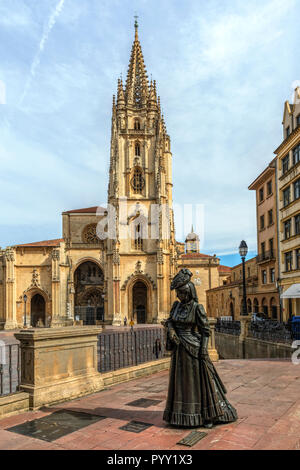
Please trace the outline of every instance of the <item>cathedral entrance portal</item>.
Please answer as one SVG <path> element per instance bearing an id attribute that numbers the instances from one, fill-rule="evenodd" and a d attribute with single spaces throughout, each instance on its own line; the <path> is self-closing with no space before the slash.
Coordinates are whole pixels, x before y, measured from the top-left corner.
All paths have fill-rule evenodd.
<path id="1" fill-rule="evenodd" d="M 147 287 L 142 281 L 138 281 L 134 284 L 132 293 L 133 305 L 133 316 L 135 320 L 139 324 L 143 324 L 147 322 Z"/>
<path id="2" fill-rule="evenodd" d="M 38 294 L 37 294 L 32 297 L 31 302 L 31 326 L 34 327 L 44 327 L 45 325 L 45 301 L 42 295 Z"/>
<path id="3" fill-rule="evenodd" d="M 79 320 L 83 322 L 84 325 L 95 325 L 97 321 L 104 321 L 104 297 L 103 293 L 104 281 L 104 277 L 103 272 L 97 264 L 91 261 L 87 261 L 80 265 L 76 270 L 74 275 L 75 295 L 75 320 Z"/>

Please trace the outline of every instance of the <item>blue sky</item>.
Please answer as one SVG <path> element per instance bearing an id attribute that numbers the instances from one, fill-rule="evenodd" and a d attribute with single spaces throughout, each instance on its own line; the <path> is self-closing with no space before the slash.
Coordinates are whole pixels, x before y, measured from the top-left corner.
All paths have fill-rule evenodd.
<path id="1" fill-rule="evenodd" d="M 156 79 L 173 153 L 174 202 L 178 204 L 204 204 L 204 225 L 193 227 L 202 234 L 201 252 L 220 255 L 222 262 L 230 265 L 241 260 L 235 256 L 241 239 L 246 239 L 252 255 L 256 249 L 255 195 L 246 188 L 273 158 L 273 152 L 282 140 L 282 117 L 284 100 L 291 99 L 294 83 L 300 79 L 299 60 L 299 1 L 295 0 L 225 0 L 138 0 L 42 0 L 0 0 L 0 79 L 6 90 L 6 104 L 0 104 L 0 210 L 0 246 L 61 237 L 61 211 L 104 204 L 107 197 L 112 96 L 116 91 L 117 80 L 121 72 L 125 78 L 134 34 L 133 17 L 136 11 L 139 16 L 139 33 L 148 74 Z"/>

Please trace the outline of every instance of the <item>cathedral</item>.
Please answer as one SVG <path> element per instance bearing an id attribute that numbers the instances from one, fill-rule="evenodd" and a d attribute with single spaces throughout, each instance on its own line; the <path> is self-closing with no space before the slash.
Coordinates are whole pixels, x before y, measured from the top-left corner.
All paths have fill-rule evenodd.
<path id="1" fill-rule="evenodd" d="M 109 179 L 107 207 L 90 207 L 62 212 L 62 238 L 58 239 L 10 246 L 0 251 L 0 329 L 17 329 L 24 325 L 36 327 L 50 327 L 83 324 L 110 324 L 118 326 L 133 320 L 135 324 L 159 323 L 168 316 L 175 294 L 170 291 L 170 282 L 180 268 L 187 267 L 192 271 L 200 303 L 206 307 L 206 290 L 221 286 L 231 270 L 220 265 L 217 257 L 200 253 L 198 236 L 193 231 L 187 236 L 185 244 L 176 242 L 172 201 L 172 157 L 170 140 L 162 114 L 155 81 L 148 79 L 141 46 L 138 35 L 138 25 L 135 21 L 135 33 L 126 81 L 118 80 L 117 95 L 113 96 Z"/>

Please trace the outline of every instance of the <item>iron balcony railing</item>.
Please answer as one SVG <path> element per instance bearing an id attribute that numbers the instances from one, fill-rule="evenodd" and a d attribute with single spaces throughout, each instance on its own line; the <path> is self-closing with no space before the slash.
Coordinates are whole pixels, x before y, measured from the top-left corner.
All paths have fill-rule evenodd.
<path id="1" fill-rule="evenodd" d="M 267 320 L 256 321 L 252 321 L 250 327 L 248 331 L 248 336 L 254 338 L 277 343 L 286 343 L 291 344 L 293 340 L 293 334 L 288 324 L 279 322 L 278 321 L 266 319 Z"/>
<path id="2" fill-rule="evenodd" d="M 222 320 L 218 318 L 215 327 L 215 329 L 217 332 L 229 334 L 239 336 L 240 334 L 241 328 L 240 321 L 234 321 Z"/>
<path id="3" fill-rule="evenodd" d="M 0 351 L 0 357 L 1 361 L 0 366 L 0 396 L 7 395 L 17 392 L 20 382 L 20 364 L 21 360 L 20 349 L 19 344 L 4 344 L 1 340 Z"/>
<path id="4" fill-rule="evenodd" d="M 275 254 L 274 250 L 268 250 L 270 251 L 266 251 L 260 254 L 258 254 L 256 258 L 258 263 L 259 263 L 275 259 Z"/>
<path id="5" fill-rule="evenodd" d="M 154 328 L 150 327 L 145 328 L 141 327 L 137 328 L 133 327 L 120 332 L 116 331 L 104 331 L 99 335 L 98 346 L 98 368 L 99 372 L 106 372 L 120 369 L 163 358 L 165 354 L 165 336 L 163 327 Z"/>

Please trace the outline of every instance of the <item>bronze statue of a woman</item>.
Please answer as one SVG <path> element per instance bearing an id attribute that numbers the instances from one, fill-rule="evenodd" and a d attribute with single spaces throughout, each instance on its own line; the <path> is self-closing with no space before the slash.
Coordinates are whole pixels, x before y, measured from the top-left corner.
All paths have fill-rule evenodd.
<path id="1" fill-rule="evenodd" d="M 169 317 L 164 324 L 167 329 L 167 349 L 172 351 L 167 402 L 163 417 L 165 421 L 173 425 L 185 427 L 198 427 L 202 426 L 210 428 L 215 424 L 227 423 L 237 420 L 237 413 L 225 397 L 226 389 L 209 357 L 207 349 L 210 332 L 209 323 L 203 306 L 199 304 L 195 287 L 191 281 L 192 273 L 187 269 L 183 269 L 175 276 L 171 284 L 171 290 L 175 290 L 180 301 L 176 301 L 173 305 Z"/>

